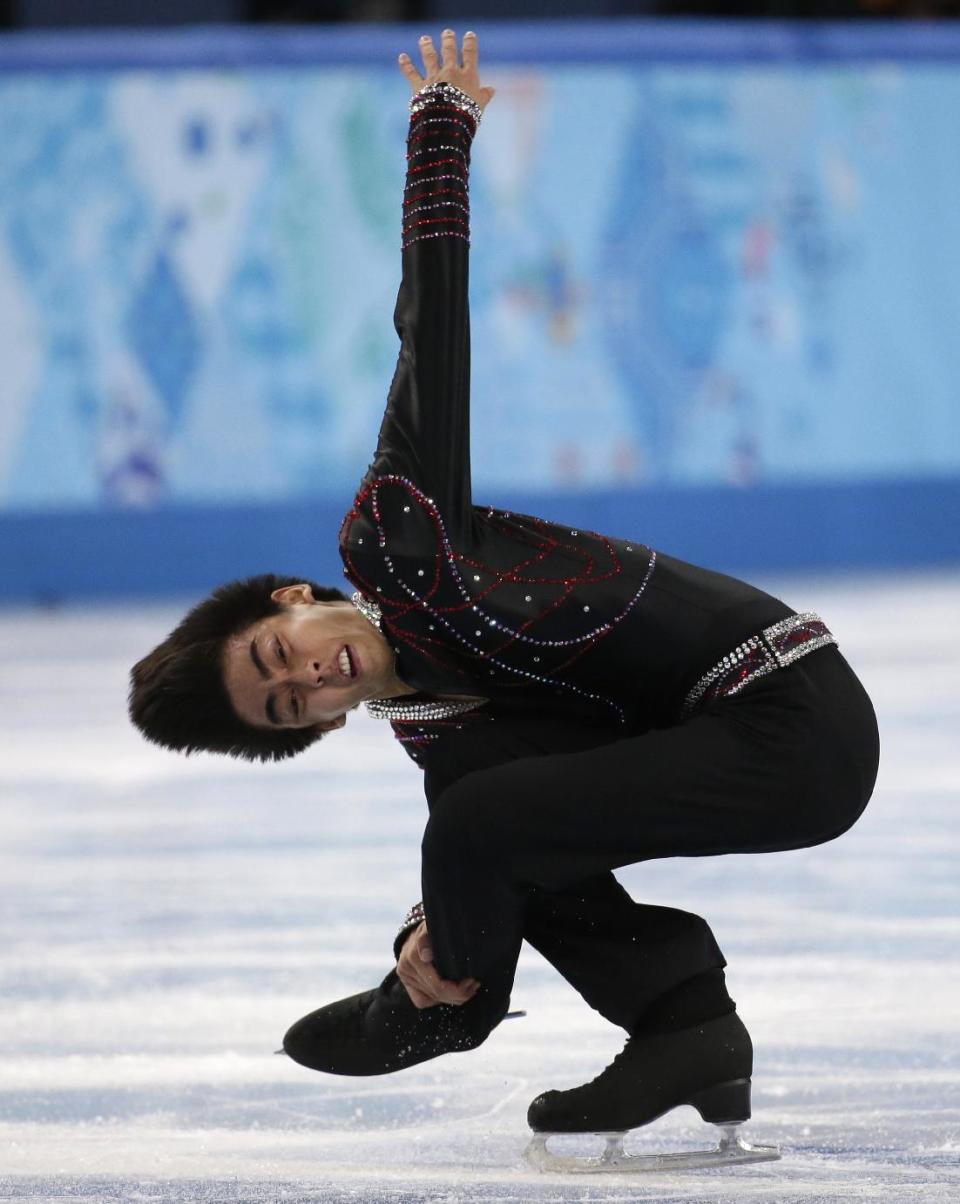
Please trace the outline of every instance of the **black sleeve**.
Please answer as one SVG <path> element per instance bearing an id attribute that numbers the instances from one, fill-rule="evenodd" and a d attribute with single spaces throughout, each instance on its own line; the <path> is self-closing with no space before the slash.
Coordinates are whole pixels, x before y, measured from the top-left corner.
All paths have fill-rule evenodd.
<path id="1" fill-rule="evenodd" d="M 367 474 L 366 484 L 391 475 L 404 478 L 435 503 L 451 538 L 457 543 L 467 536 L 471 517 L 470 449 L 469 442 L 470 335 L 468 303 L 470 150 L 480 113 L 479 106 L 457 88 L 437 83 L 422 90 L 411 104 L 402 231 L 402 278 L 393 319 L 402 347 L 389 393 L 375 457 Z"/>
<path id="2" fill-rule="evenodd" d="M 468 774 L 514 760 L 563 752 L 579 752 L 608 743 L 615 737 L 610 728 L 548 716 L 494 716 L 481 710 L 464 716 L 457 722 L 444 724 L 393 723 L 394 732 L 414 760 L 424 771 L 424 789 L 429 809 L 447 787 Z M 418 902 L 407 912 L 394 939 L 394 955 L 397 959 L 409 934 L 424 919 L 423 904 Z"/>
<path id="3" fill-rule="evenodd" d="M 553 715 L 528 714 L 522 715 L 488 714 L 480 708 L 473 722 L 464 722 L 441 736 L 422 750 L 420 763 L 424 771 L 424 790 L 429 809 L 445 790 L 466 775 L 513 761 L 539 756 L 581 752 L 610 743 L 619 738 L 620 733 L 608 725 L 594 724 Z"/>

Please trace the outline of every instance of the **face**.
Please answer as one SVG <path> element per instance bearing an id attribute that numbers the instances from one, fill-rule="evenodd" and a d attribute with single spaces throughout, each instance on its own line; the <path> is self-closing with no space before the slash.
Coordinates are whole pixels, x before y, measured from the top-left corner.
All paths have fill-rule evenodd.
<path id="1" fill-rule="evenodd" d="M 396 680 L 392 650 L 381 634 L 348 602 L 316 602 L 308 584 L 278 588 L 271 597 L 280 604 L 281 612 L 261 620 L 226 642 L 223 661 L 224 681 L 232 705 L 239 716 L 254 726 L 272 728 L 297 728 L 318 727 L 325 731 L 344 725 L 346 712 L 366 700 L 388 695 Z"/>

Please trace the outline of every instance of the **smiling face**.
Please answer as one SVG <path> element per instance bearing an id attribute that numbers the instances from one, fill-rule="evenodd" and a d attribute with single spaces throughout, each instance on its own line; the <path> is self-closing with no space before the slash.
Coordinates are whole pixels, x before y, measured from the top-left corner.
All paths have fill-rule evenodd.
<path id="1" fill-rule="evenodd" d="M 226 642 L 223 657 L 223 678 L 229 699 L 239 718 L 257 727 L 316 728 L 327 730 L 342 726 L 349 710 L 369 699 L 395 696 L 410 691 L 396 676 L 393 650 L 378 630 L 349 602 L 316 602 L 308 584 L 279 588 L 270 596 L 281 605 L 280 612 L 262 619 Z"/>

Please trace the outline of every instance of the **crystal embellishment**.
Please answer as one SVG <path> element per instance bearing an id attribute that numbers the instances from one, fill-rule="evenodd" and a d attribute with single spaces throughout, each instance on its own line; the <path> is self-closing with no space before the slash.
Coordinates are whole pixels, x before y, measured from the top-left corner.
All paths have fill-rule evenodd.
<path id="1" fill-rule="evenodd" d="M 381 631 L 381 609 L 377 604 L 368 599 L 359 591 L 355 591 L 351 596 L 351 601 L 358 611 L 379 631 Z"/>
<path id="2" fill-rule="evenodd" d="M 426 700 L 407 702 L 390 699 L 369 700 L 365 705 L 368 712 L 373 718 L 389 720 L 393 722 L 426 722 L 450 719 L 485 706 L 486 700 L 438 701 Z"/>
<path id="3" fill-rule="evenodd" d="M 373 718 L 389 720 L 395 722 L 419 722 L 449 719 L 477 709 L 485 704 L 486 699 L 441 701 L 423 700 L 407 702 L 390 699 L 376 699 L 366 702 L 366 709 Z M 360 613 L 382 634 L 382 616 L 380 607 L 356 590 L 350 600 Z"/>
<path id="4" fill-rule="evenodd" d="M 785 668 L 805 655 L 838 641 L 815 611 L 790 616 L 749 637 L 722 658 L 701 677 L 688 693 L 683 703 L 682 716 L 690 716 L 702 702 L 737 694 L 754 681 L 779 668 Z"/>

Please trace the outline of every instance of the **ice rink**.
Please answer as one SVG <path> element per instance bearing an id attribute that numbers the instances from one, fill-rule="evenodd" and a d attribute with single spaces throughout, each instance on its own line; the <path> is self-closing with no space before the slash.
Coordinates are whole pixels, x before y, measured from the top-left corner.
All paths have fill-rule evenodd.
<path id="1" fill-rule="evenodd" d="M 126 669 L 179 618 L 179 608 L 7 613 L 0 624 L 2 851 L 0 855 L 0 1044 L 0 1199 L 40 1201 L 411 1202 L 536 1201 L 944 1201 L 960 1199 L 960 834 L 960 574 L 763 581 L 798 609 L 819 609 L 874 697 L 885 751 L 876 795 L 857 827 L 833 844 L 790 853 L 651 862 L 620 875 L 636 898 L 698 911 L 708 918 L 728 958 L 728 983 L 757 1046 L 751 1140 L 782 1144 L 779 1164 L 628 1178 L 539 1177 L 521 1162 L 527 1102 L 539 1091 L 589 1080 L 620 1050 L 624 1036 L 593 1014 L 536 954 L 526 950 L 512 1003 L 529 1015 L 502 1025 L 482 1048 L 380 1079 L 352 1080 L 318 1076 L 274 1054 L 289 1022 L 322 1003 L 374 985 L 390 967 L 393 929 L 418 892 L 418 840 L 426 814 L 417 773 L 383 724 L 355 714 L 344 732 L 286 766 L 252 768 L 213 758 L 181 759 L 146 746 L 125 721 Z M 691 1109 L 681 1109 L 636 1136 L 634 1149 L 676 1149 L 714 1136 Z"/>

